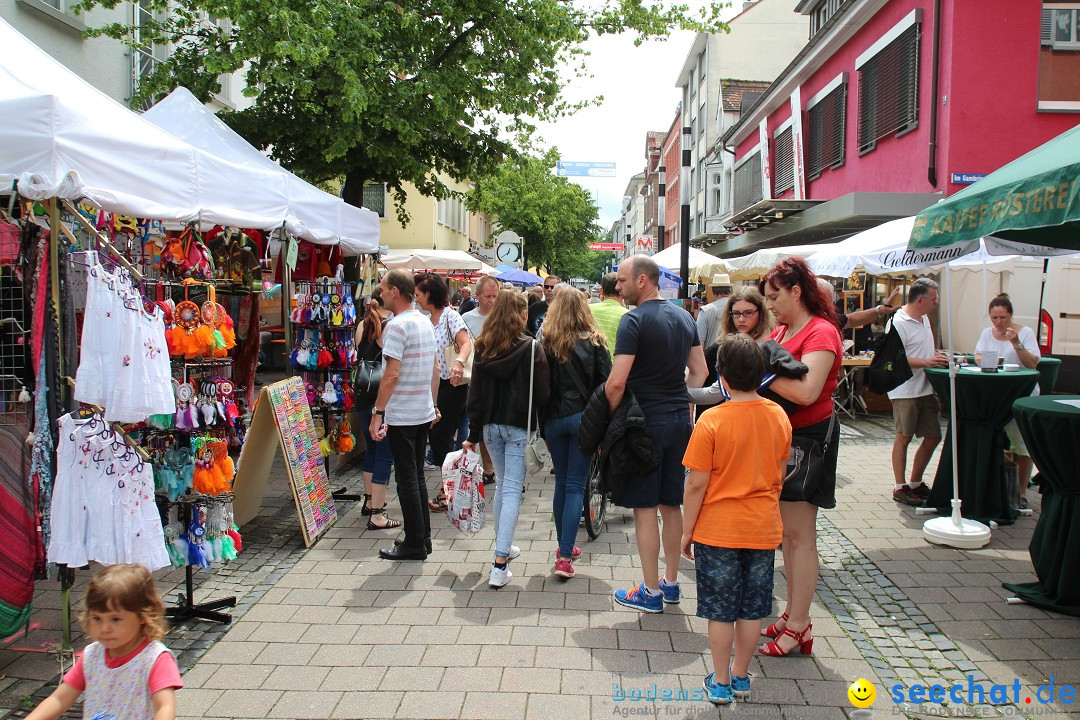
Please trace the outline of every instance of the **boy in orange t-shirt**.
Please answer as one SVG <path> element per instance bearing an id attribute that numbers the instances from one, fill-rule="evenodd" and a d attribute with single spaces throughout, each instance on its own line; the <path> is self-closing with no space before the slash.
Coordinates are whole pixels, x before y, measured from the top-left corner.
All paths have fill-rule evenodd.
<path id="1" fill-rule="evenodd" d="M 727 336 L 719 346 L 716 370 L 732 399 L 701 414 L 682 462 L 690 471 L 684 490 L 684 531 L 681 544 L 683 556 L 695 561 L 698 590 L 698 616 L 707 619 L 714 672 L 704 678 L 704 687 L 710 702 L 727 705 L 737 697 L 750 696 L 749 663 L 758 641 L 762 619 L 772 612 L 774 554 L 783 537 L 779 501 L 793 431 L 784 411 L 778 405 L 759 396 L 756 390 L 765 372 L 765 358 L 757 342 L 745 334 Z"/>

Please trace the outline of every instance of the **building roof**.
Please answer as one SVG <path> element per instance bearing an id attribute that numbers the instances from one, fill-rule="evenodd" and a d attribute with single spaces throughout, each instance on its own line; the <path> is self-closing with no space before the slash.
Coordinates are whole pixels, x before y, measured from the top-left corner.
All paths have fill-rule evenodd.
<path id="1" fill-rule="evenodd" d="M 723 111 L 738 113 L 742 111 L 744 94 L 752 94 L 759 95 L 767 90 L 772 83 L 768 81 L 743 80 L 724 78 L 720 82 Z"/>

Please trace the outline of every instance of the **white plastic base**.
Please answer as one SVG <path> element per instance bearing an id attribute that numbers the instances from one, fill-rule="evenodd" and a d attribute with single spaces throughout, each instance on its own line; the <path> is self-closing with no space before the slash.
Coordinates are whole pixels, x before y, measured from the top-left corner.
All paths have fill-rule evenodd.
<path id="1" fill-rule="evenodd" d="M 983 524 L 969 519 L 960 518 L 958 523 L 951 517 L 939 517 L 927 520 L 923 527 L 924 537 L 929 543 L 965 549 L 973 549 L 980 548 L 988 544 L 991 538 L 990 528 Z"/>

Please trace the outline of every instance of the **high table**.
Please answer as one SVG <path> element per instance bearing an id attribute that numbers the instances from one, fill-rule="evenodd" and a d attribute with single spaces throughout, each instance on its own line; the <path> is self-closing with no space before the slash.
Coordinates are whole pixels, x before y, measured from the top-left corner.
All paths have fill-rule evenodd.
<path id="1" fill-rule="evenodd" d="M 1039 372 L 1025 369 L 1009 372 L 983 373 L 977 369 L 962 368 L 957 371 L 956 384 L 957 392 L 956 413 L 959 429 L 957 440 L 959 488 L 963 516 L 986 523 L 1012 524 L 1019 513 L 1010 504 L 1005 481 L 1003 453 L 1008 443 L 1003 427 L 1011 420 L 1013 402 L 1030 394 L 1038 382 Z M 950 512 L 953 491 L 951 435 L 955 430 L 950 419 L 933 485 L 926 506 L 937 508 L 939 512 Z M 925 369 L 929 382 L 946 407 L 950 406 L 949 370 L 944 368 Z"/>
<path id="2" fill-rule="evenodd" d="M 833 395 L 834 405 L 837 410 L 843 412 L 853 419 L 857 410 L 861 407 L 862 411 L 866 413 L 866 406 L 857 391 L 856 380 L 856 375 L 861 368 L 868 367 L 873 360 L 867 356 L 844 356 L 842 360 L 841 368 L 838 379 L 838 383 Z"/>
<path id="3" fill-rule="evenodd" d="M 1039 387 L 1041 395 L 1048 395 L 1052 394 L 1061 368 L 1062 362 L 1059 358 L 1047 357 L 1041 357 L 1036 368 L 1040 373 Z"/>
<path id="4" fill-rule="evenodd" d="M 1013 404 L 1013 412 L 1026 445 L 1040 472 L 1041 513 L 1028 548 L 1039 582 L 1020 584 L 1009 583 L 1004 586 L 1029 603 L 1074 616 L 1080 616 L 1080 575 L 1076 571 L 1080 557 L 1080 476 L 1076 473 L 1080 463 L 1080 407 L 1062 401 L 1080 404 L 1080 396 L 1059 396 L 1024 397 Z"/>

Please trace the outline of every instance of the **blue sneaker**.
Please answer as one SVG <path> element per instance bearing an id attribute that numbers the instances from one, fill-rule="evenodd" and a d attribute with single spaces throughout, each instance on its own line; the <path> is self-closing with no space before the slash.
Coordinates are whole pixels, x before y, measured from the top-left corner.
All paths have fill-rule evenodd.
<path id="1" fill-rule="evenodd" d="M 751 675 L 749 672 L 746 677 L 737 677 L 729 671 L 732 691 L 735 698 L 745 699 L 750 697 L 750 691 L 751 683 L 750 679 Z"/>
<path id="2" fill-rule="evenodd" d="M 731 684 L 719 684 L 714 682 L 714 672 L 704 678 L 703 686 L 708 700 L 714 704 L 719 705 L 725 705 L 733 702 L 735 698 Z"/>
<path id="3" fill-rule="evenodd" d="M 659 587 L 663 594 L 663 602 L 669 604 L 679 604 L 681 596 L 679 582 L 670 583 L 662 576 L 659 582 Z"/>
<path id="4" fill-rule="evenodd" d="M 617 590 L 614 594 L 615 601 L 624 606 L 648 613 L 663 613 L 663 593 L 653 595 L 647 592 L 643 583 L 634 586 L 631 590 Z"/>

